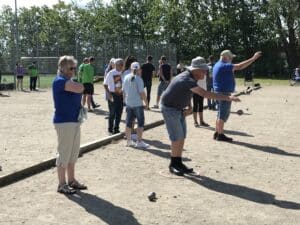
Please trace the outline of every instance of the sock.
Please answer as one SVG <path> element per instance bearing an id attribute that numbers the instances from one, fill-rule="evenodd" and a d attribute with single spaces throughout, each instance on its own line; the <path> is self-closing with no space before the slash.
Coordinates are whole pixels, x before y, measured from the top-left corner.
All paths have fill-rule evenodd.
<path id="1" fill-rule="evenodd" d="M 171 161 L 170 166 L 178 166 L 182 164 L 182 157 L 171 157 Z"/>

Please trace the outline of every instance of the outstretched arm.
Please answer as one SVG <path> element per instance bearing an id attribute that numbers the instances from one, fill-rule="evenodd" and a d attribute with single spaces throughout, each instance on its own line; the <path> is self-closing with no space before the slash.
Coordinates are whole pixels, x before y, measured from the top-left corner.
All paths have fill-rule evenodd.
<path id="1" fill-rule="evenodd" d="M 254 62 L 260 57 L 261 57 L 262 52 L 258 51 L 260 52 L 256 52 L 250 59 L 244 61 L 237 64 L 234 64 L 233 70 L 235 71 L 236 70 L 242 70 L 246 68 Z"/>

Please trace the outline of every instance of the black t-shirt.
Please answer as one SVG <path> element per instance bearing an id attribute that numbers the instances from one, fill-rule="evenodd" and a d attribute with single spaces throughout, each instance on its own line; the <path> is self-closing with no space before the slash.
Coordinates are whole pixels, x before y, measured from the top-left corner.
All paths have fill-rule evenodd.
<path id="1" fill-rule="evenodd" d="M 161 67 L 162 73 L 165 78 L 166 81 L 170 81 L 171 77 L 171 66 L 168 64 L 165 64 L 161 65 Z M 160 76 L 160 81 L 161 81 L 163 80 Z"/>
<path id="2" fill-rule="evenodd" d="M 162 104 L 168 107 L 172 107 L 181 110 L 188 106 L 190 104 L 193 93 L 190 89 L 191 89 L 198 86 L 196 81 L 192 76 L 190 72 L 191 71 L 184 71 L 173 79 L 167 88 L 163 93 L 162 98 Z"/>
<path id="3" fill-rule="evenodd" d="M 145 84 L 146 83 L 152 82 L 152 75 L 154 70 L 155 72 L 155 68 L 152 63 L 147 63 L 143 64 L 141 68 L 142 70 L 142 78 Z"/>

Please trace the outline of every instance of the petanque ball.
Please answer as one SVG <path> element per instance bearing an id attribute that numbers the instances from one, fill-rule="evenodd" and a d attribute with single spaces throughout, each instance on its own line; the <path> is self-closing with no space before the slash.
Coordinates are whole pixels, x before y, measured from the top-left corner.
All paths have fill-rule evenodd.
<path id="1" fill-rule="evenodd" d="M 150 192 L 148 195 L 149 202 L 150 201 L 155 201 L 156 199 L 156 193 L 154 192 Z"/>
<path id="2" fill-rule="evenodd" d="M 237 114 L 240 115 L 242 115 L 244 113 L 243 110 L 239 109 L 238 111 L 237 109 Z"/>

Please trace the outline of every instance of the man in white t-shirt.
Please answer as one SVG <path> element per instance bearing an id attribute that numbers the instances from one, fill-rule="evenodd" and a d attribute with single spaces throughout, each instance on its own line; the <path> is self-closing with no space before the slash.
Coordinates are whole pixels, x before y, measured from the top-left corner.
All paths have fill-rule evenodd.
<path id="1" fill-rule="evenodd" d="M 113 134 L 120 133 L 119 126 L 121 119 L 123 108 L 123 104 L 122 83 L 122 71 L 124 63 L 124 61 L 120 58 L 115 60 L 115 69 L 111 70 L 107 75 L 104 81 L 104 87 L 106 91 L 108 99 L 109 111 L 109 117 L 108 130 L 109 134 Z"/>

